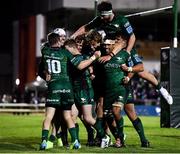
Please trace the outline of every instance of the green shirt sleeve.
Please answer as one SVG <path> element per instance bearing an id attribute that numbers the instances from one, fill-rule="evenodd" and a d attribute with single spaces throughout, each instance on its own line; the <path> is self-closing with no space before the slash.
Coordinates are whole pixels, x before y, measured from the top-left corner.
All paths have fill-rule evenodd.
<path id="1" fill-rule="evenodd" d="M 131 35 L 134 33 L 133 30 L 133 29 L 128 19 L 125 17 L 121 15 L 117 17 L 117 19 L 121 27 L 123 32 L 126 34 L 130 36 Z"/>
<path id="2" fill-rule="evenodd" d="M 71 59 L 71 63 L 77 68 L 81 61 L 83 61 L 83 56 L 81 55 L 77 55 L 75 56 Z"/>

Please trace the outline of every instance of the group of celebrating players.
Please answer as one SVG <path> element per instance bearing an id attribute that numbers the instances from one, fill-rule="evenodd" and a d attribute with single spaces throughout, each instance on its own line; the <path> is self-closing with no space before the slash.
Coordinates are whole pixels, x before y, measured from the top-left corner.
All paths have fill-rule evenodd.
<path id="1" fill-rule="evenodd" d="M 125 147 L 125 135 L 123 131 L 123 118 L 120 111 L 124 110 L 132 123 L 139 136 L 142 147 L 149 147 L 150 143 L 144 133 L 144 129 L 141 120 L 136 114 L 132 101 L 133 97 L 133 89 L 131 89 L 130 81 L 134 74 L 138 74 L 142 78 L 147 80 L 156 87 L 169 104 L 173 103 L 172 97 L 165 88 L 161 87 L 157 80 L 154 76 L 144 69 L 142 61 L 134 47 L 136 38 L 131 25 L 127 19 L 123 15 L 115 16 L 115 15 L 112 9 L 112 4 L 107 1 L 102 1 L 98 6 L 99 15 L 87 24 L 79 28 L 70 38 L 66 39 L 66 33 L 63 29 L 59 28 L 48 34 L 47 41 L 41 48 L 42 55 L 41 62 L 39 66 L 39 75 L 47 81 L 48 89 L 47 94 L 45 118 L 43 122 L 42 133 L 42 141 L 40 145 L 40 150 L 52 149 L 56 138 L 58 146 L 68 146 L 67 131 L 68 130 L 71 137 L 70 149 L 77 149 L 81 148 L 79 133 L 79 126 L 77 122 L 77 117 L 79 117 L 87 130 L 88 137 L 88 141 L 87 145 L 92 146 L 100 146 L 102 149 L 108 147 L 112 144 L 110 134 L 111 133 L 115 139 L 113 146 L 118 148 Z M 52 130 L 50 137 L 49 135 L 50 127 Z M 96 138 L 94 135 L 94 130 L 96 133 Z"/>

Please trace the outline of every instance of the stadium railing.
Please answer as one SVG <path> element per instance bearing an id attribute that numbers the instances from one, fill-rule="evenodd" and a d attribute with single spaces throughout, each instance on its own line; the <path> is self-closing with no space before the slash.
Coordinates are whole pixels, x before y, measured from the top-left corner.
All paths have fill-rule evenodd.
<path id="1" fill-rule="evenodd" d="M 6 113 L 21 114 L 39 113 L 44 113 L 45 111 L 45 105 L 44 103 L 36 104 L 19 103 L 18 103 L 0 103 L 0 113 Z"/>

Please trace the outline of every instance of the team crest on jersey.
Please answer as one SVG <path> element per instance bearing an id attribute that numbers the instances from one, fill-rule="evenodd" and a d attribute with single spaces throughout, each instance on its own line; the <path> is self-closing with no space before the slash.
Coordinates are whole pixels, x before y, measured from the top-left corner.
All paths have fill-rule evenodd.
<path id="1" fill-rule="evenodd" d="M 118 100 L 121 101 L 123 100 L 123 97 L 121 96 L 119 96 Z"/>
<path id="2" fill-rule="evenodd" d="M 128 98 L 131 98 L 132 96 L 131 92 L 130 94 L 129 92 Z"/>
<path id="3" fill-rule="evenodd" d="M 119 62 L 123 61 L 123 58 L 119 57 L 116 57 L 116 60 Z"/>
<path id="4" fill-rule="evenodd" d="M 92 97 L 91 102 L 94 102 L 94 99 Z"/>
<path id="5" fill-rule="evenodd" d="M 84 103 L 86 102 L 86 99 L 85 98 L 81 98 L 81 102 Z"/>
<path id="6" fill-rule="evenodd" d="M 120 57 L 116 57 L 116 59 L 120 61 L 121 60 L 123 59 Z"/>

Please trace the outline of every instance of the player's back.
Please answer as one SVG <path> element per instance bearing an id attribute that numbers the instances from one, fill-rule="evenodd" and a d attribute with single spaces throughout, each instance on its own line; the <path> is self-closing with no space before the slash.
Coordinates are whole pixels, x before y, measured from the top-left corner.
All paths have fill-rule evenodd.
<path id="1" fill-rule="evenodd" d="M 59 48 L 55 48 L 45 47 L 44 49 L 43 47 L 42 54 L 44 58 L 44 61 L 45 67 L 48 72 L 51 76 L 51 81 L 58 80 L 69 81 L 69 68 L 68 70 L 69 64 L 69 60 L 70 54 L 65 49 Z"/>

